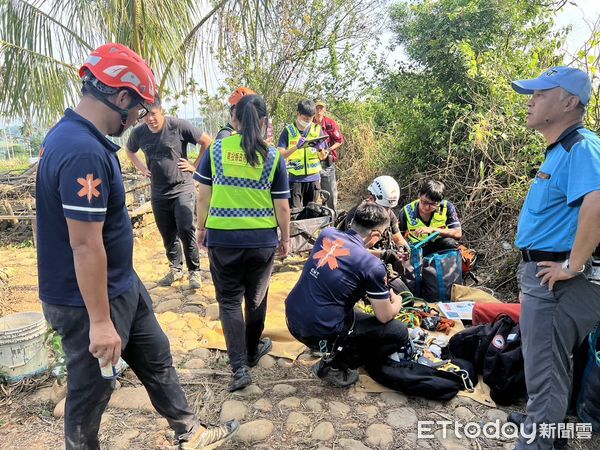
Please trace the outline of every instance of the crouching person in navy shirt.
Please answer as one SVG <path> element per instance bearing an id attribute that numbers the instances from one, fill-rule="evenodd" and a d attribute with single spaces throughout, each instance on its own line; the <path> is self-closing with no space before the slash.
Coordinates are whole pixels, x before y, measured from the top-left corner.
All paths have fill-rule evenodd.
<path id="1" fill-rule="evenodd" d="M 382 206 L 364 201 L 357 209 L 350 230 L 342 231 L 332 228 L 326 228 L 318 238 L 299 280 L 286 299 L 286 315 L 288 327 L 293 336 L 311 348 L 329 353 L 329 357 L 323 359 L 312 369 L 318 377 L 337 387 L 350 386 L 358 380 L 357 367 L 383 361 L 391 354 L 399 350 L 406 344 L 408 337 L 406 326 L 399 321 L 393 320 L 401 308 L 401 298 L 388 288 L 384 263 L 366 250 L 380 239 L 389 225 L 389 214 Z M 354 309 L 355 304 L 366 296 L 374 309 L 374 316 Z"/>

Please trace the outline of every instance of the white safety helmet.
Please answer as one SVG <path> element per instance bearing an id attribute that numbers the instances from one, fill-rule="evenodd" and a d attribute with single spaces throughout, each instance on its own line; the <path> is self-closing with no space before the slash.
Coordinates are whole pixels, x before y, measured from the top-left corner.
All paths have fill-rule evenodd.
<path id="1" fill-rule="evenodd" d="M 400 190 L 398 183 L 390 176 L 379 176 L 369 185 L 368 190 L 373 196 L 375 198 L 375 202 L 380 205 L 388 208 L 392 208 L 398 205 Z"/>

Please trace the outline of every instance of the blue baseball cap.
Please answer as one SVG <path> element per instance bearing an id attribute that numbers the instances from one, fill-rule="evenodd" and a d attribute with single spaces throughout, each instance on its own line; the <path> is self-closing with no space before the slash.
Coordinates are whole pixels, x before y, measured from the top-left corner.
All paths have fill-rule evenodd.
<path id="1" fill-rule="evenodd" d="M 591 96 L 591 82 L 587 73 L 579 69 L 562 66 L 558 66 L 547 70 L 537 78 L 533 79 L 521 80 L 513 81 L 511 85 L 514 90 L 521 94 L 532 94 L 536 90 L 546 90 L 561 87 L 571 94 L 579 97 L 582 104 L 587 105 Z"/>

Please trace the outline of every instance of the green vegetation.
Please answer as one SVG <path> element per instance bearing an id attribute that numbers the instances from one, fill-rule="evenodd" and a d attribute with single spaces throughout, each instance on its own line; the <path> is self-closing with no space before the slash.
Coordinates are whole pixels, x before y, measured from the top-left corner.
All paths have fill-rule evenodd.
<path id="1" fill-rule="evenodd" d="M 20 155 L 10 159 L 0 159 L 0 174 L 8 172 L 15 174 L 20 174 L 26 170 L 30 167 L 29 160 L 29 156 Z"/>

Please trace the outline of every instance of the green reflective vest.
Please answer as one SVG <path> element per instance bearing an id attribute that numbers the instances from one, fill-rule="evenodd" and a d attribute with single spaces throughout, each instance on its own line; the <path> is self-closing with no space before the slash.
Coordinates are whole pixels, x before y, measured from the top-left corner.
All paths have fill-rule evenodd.
<path id="1" fill-rule="evenodd" d="M 271 194 L 271 186 L 280 155 L 276 148 L 270 148 L 266 160 L 259 155 L 260 163 L 254 167 L 248 164 L 241 142 L 242 135 L 236 134 L 215 142 L 210 146 L 210 153 L 212 177 L 212 193 L 206 227 L 212 229 L 230 230 L 243 229 L 266 229 L 278 227 Z"/>
<path id="2" fill-rule="evenodd" d="M 407 225 L 409 234 L 408 237 L 411 243 L 415 244 L 426 239 L 430 234 L 423 234 L 418 236 L 414 233 L 417 228 L 425 227 L 427 226 L 418 215 L 418 204 L 419 200 L 417 199 L 403 207 L 407 220 Z M 429 227 L 436 228 L 446 228 L 447 220 L 447 200 L 442 200 L 437 210 L 433 213 Z M 433 241 L 437 240 L 439 236 L 433 239 Z"/>
<path id="3" fill-rule="evenodd" d="M 318 154 L 317 148 L 306 146 L 297 150 L 287 158 L 287 169 L 290 174 L 297 176 L 303 176 L 315 174 L 321 172 L 321 165 Z M 296 145 L 303 134 L 298 129 L 295 124 L 288 124 L 286 127 L 288 134 L 288 149 Z M 313 139 L 321 136 L 321 129 L 320 125 L 312 123 L 311 127 L 306 139 Z"/>

